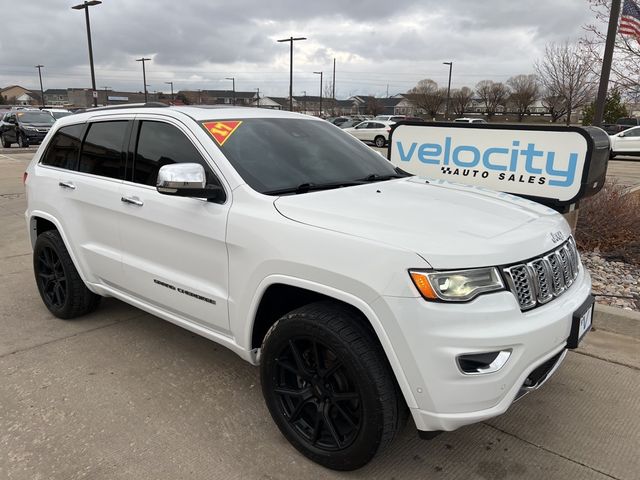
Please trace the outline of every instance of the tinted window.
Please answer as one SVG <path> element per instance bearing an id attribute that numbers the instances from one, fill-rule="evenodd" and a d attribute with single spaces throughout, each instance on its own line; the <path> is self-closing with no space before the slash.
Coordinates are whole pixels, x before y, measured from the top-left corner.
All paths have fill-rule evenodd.
<path id="1" fill-rule="evenodd" d="M 640 136 L 640 128 L 634 128 L 624 131 L 624 136 L 627 137 L 636 137 Z"/>
<path id="2" fill-rule="evenodd" d="M 395 168 L 390 162 L 351 135 L 324 121 L 276 118 L 246 118 L 226 140 L 220 148 L 235 169 L 252 188 L 259 192 L 269 192 L 287 188 L 293 188 L 305 183 L 317 185 L 338 182 L 352 182 L 359 181 L 372 175 L 381 176 L 397 175 Z"/>
<path id="3" fill-rule="evenodd" d="M 79 171 L 112 178 L 121 178 L 124 139 L 127 128 L 127 121 L 110 121 L 106 122 L 98 122 L 90 124 L 88 132 L 83 143 L 79 166 Z"/>
<path id="4" fill-rule="evenodd" d="M 134 182 L 156 187 L 156 181 L 159 169 L 164 165 L 176 163 L 199 163 L 204 167 L 207 174 L 207 184 L 219 184 L 217 179 L 190 140 L 180 131 L 175 127 L 167 123 L 148 121 L 144 121 L 140 123 L 134 167 Z"/>
<path id="5" fill-rule="evenodd" d="M 40 124 L 51 125 L 55 122 L 55 118 L 50 114 L 51 113 L 38 111 L 36 112 L 21 112 L 17 113 L 18 120 L 22 123 L 29 124 Z"/>
<path id="6" fill-rule="evenodd" d="M 64 126 L 58 130 L 51 141 L 41 162 L 44 165 L 48 165 L 68 169 L 75 170 L 81 143 L 81 136 L 84 128 L 83 124 Z"/>

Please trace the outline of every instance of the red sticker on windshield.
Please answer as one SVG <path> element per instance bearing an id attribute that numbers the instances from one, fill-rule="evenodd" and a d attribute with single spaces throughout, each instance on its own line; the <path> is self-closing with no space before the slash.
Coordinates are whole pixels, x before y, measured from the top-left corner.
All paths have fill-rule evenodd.
<path id="1" fill-rule="evenodd" d="M 221 147 L 231 135 L 235 132 L 242 122 L 243 121 L 212 121 L 210 122 L 204 122 L 203 125 L 205 128 L 216 141 Z"/>

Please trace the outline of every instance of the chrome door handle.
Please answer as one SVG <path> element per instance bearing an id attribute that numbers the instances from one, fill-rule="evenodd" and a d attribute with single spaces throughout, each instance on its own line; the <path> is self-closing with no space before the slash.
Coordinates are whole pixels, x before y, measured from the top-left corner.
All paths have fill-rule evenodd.
<path id="1" fill-rule="evenodd" d="M 75 190 L 76 188 L 76 187 L 73 183 L 69 182 L 59 182 L 59 186 L 66 189 Z"/>
<path id="2" fill-rule="evenodd" d="M 124 196 L 120 198 L 122 202 L 138 206 L 143 206 L 144 202 L 140 200 L 136 197 L 126 197 Z"/>

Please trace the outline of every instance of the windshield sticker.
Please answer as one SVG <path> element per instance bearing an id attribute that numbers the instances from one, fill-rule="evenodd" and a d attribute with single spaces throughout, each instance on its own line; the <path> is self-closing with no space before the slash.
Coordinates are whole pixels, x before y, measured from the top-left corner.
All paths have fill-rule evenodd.
<path id="1" fill-rule="evenodd" d="M 213 121 L 209 122 L 203 122 L 202 124 L 204 127 L 221 147 L 227 140 L 235 132 L 242 122 L 243 121 Z"/>

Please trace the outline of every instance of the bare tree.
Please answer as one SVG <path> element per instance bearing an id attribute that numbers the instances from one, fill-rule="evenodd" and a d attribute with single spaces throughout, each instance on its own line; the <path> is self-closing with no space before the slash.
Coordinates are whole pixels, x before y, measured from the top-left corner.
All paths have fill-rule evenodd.
<path id="1" fill-rule="evenodd" d="M 640 79 L 637 73 L 640 69 L 640 43 L 626 35 L 616 35 L 614 52 L 610 78 L 610 83 L 615 87 L 622 90 L 631 89 L 637 92 L 640 85 Z M 587 0 L 594 15 L 594 22 L 583 26 L 586 35 L 579 41 L 589 59 L 589 65 L 595 74 L 599 75 L 602 64 L 602 55 L 606 39 L 608 22 L 610 14 L 611 0 Z"/>
<path id="2" fill-rule="evenodd" d="M 420 109 L 426 111 L 431 118 L 435 118 L 446 100 L 447 93 L 446 89 L 439 88 L 436 82 L 430 79 L 424 79 L 419 81 L 417 85 L 408 91 L 408 96 L 416 105 Z"/>
<path id="3" fill-rule="evenodd" d="M 459 89 L 454 89 L 451 93 L 451 104 L 453 110 L 457 116 L 463 116 L 467 110 L 470 104 L 473 97 L 473 91 L 468 87 L 464 86 Z"/>
<path id="4" fill-rule="evenodd" d="M 518 120 L 521 122 L 525 114 L 529 113 L 529 109 L 538 98 L 540 91 L 537 78 L 535 75 L 528 74 L 530 75 L 517 75 L 510 78 L 506 82 L 511 90 L 509 97 L 509 101 L 517 111 L 518 115 Z"/>
<path id="5" fill-rule="evenodd" d="M 570 125 L 572 112 L 590 102 L 594 95 L 596 84 L 594 74 L 591 69 L 590 58 L 581 46 L 565 42 L 560 44 L 550 43 L 545 48 L 545 56 L 534 64 L 541 84 L 549 96 L 556 99 L 560 99 L 565 103 L 566 117 L 566 124 Z"/>
<path id="6" fill-rule="evenodd" d="M 548 110 L 551 117 L 553 123 L 557 122 L 557 121 L 567 113 L 567 104 L 564 98 L 552 94 L 546 91 L 542 98 L 542 103 L 544 107 Z"/>
<path id="7" fill-rule="evenodd" d="M 366 101 L 365 110 L 366 114 L 375 116 L 382 113 L 384 108 L 384 107 L 381 101 L 373 96 L 369 96 Z"/>
<path id="8" fill-rule="evenodd" d="M 486 113 L 488 118 L 492 118 L 498 110 L 499 106 L 504 106 L 508 98 L 509 91 L 507 86 L 500 82 L 494 82 L 490 80 L 482 80 L 476 84 L 476 93 L 485 106 Z"/>

